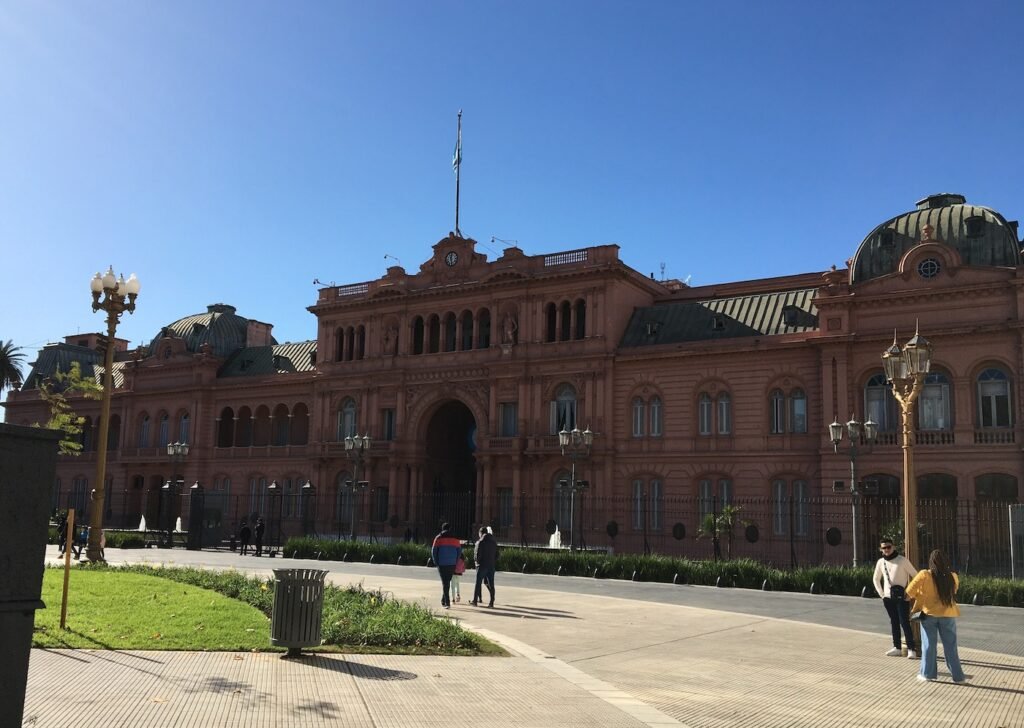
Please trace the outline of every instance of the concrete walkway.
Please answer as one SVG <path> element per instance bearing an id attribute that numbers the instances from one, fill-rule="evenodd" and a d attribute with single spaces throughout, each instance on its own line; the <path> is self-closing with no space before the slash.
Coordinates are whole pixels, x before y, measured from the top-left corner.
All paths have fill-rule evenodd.
<path id="1" fill-rule="evenodd" d="M 32 651 L 25 726 L 240 726 L 569 726 L 1024 726 L 1024 611 L 994 608 L 966 608 L 961 625 L 974 624 L 978 642 L 1000 645 L 1000 650 L 978 650 L 961 629 L 960 651 L 969 683 L 955 686 L 940 661 L 938 683 L 918 683 L 916 661 L 883 656 L 889 645 L 887 621 L 877 600 L 727 590 L 498 573 L 498 601 L 494 610 L 469 606 L 473 571 L 463 578 L 463 601 L 445 614 L 507 647 L 512 658 L 486 658 L 320 655 L 297 661 L 282 660 L 275 654 L 53 651 Z M 358 583 L 432 606 L 440 599 L 435 574 L 424 568 L 319 562 L 335 584 Z M 221 552 L 111 551 L 107 558 L 224 568 L 269 575 L 272 567 L 311 566 L 309 561 L 251 559 Z M 734 611 L 706 606 L 715 601 Z"/>

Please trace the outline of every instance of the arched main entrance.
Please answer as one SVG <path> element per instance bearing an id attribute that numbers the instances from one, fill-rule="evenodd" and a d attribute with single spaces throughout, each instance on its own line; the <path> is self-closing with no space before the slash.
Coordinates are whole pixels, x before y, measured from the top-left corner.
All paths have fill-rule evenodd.
<path id="1" fill-rule="evenodd" d="M 475 419 L 469 408 L 460 401 L 452 400 L 439 406 L 427 423 L 423 440 L 425 444 L 424 472 L 424 501 L 421 508 L 427 530 L 437 529 L 444 520 L 451 524 L 457 537 L 467 539 L 471 537 L 470 528 L 474 522 L 476 493 L 476 462 L 475 458 L 477 427 Z"/>

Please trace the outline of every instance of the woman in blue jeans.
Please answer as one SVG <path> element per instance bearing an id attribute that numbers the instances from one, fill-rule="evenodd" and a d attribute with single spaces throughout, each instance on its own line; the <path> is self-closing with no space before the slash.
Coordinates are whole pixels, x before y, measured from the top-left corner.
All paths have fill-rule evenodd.
<path id="1" fill-rule="evenodd" d="M 921 621 L 922 653 L 918 681 L 933 681 L 937 680 L 937 652 L 938 640 L 942 642 L 944 657 L 953 682 L 963 683 L 965 678 L 958 655 L 956 619 L 961 614 L 955 598 L 959 583 L 958 576 L 951 570 L 948 560 L 942 552 L 936 549 L 929 555 L 929 568 L 917 574 L 906 589 L 907 595 L 916 600 L 916 608 L 924 613 Z"/>

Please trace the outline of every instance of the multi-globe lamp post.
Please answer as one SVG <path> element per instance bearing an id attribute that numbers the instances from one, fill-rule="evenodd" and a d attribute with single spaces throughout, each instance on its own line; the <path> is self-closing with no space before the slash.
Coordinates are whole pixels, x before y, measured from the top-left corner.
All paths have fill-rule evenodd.
<path id="1" fill-rule="evenodd" d="M 902 430 L 903 468 L 904 534 L 904 555 L 914 566 L 918 566 L 917 492 L 913 456 L 913 422 L 915 403 L 923 388 L 925 380 L 929 372 L 933 350 L 931 344 L 915 330 L 914 336 L 902 347 L 898 345 L 895 332 L 893 344 L 881 355 L 886 377 L 892 387 L 893 394 L 900 406 Z"/>
<path id="2" fill-rule="evenodd" d="M 870 450 L 877 438 L 877 424 L 869 418 L 864 423 L 860 422 L 852 418 L 844 425 L 836 420 L 829 427 L 830 436 L 836 453 L 838 453 L 845 429 L 849 441 L 848 452 L 850 467 L 850 491 L 852 503 L 852 532 L 853 566 L 857 566 L 860 561 L 860 526 L 859 507 L 860 491 L 858 485 L 856 464 L 862 437 L 865 444 Z"/>
<path id="3" fill-rule="evenodd" d="M 134 273 L 126 280 L 123 275 L 116 277 L 111 266 L 105 274 L 96 273 L 90 284 L 93 311 L 104 310 L 107 315 L 107 331 L 104 355 L 103 389 L 97 458 L 96 482 L 92 495 L 92 504 L 90 510 L 90 526 L 87 553 L 88 560 L 95 562 L 102 561 L 101 541 L 105 504 L 107 447 L 113 385 L 113 369 L 116 327 L 124 312 L 133 313 L 137 296 L 140 290 L 140 284 Z"/>
<path id="4" fill-rule="evenodd" d="M 355 529 L 356 509 L 355 503 L 356 493 L 366 489 L 370 483 L 366 480 L 361 480 L 360 476 L 364 462 L 369 453 L 371 445 L 371 439 L 367 433 L 362 437 L 348 435 L 344 440 L 345 455 L 353 462 L 353 478 L 344 482 L 350 493 L 350 540 L 354 541 L 356 537 Z"/>
<path id="5" fill-rule="evenodd" d="M 589 487 L 589 482 L 585 480 L 579 480 L 576 476 L 576 460 L 589 458 L 595 434 L 588 428 L 582 432 L 576 426 L 570 432 L 564 429 L 559 432 L 559 443 L 563 456 L 569 457 L 571 461 L 570 479 L 559 481 L 559 487 L 564 490 L 568 490 L 570 495 L 570 550 L 575 550 L 575 496 L 578 491 L 582 491 Z"/>

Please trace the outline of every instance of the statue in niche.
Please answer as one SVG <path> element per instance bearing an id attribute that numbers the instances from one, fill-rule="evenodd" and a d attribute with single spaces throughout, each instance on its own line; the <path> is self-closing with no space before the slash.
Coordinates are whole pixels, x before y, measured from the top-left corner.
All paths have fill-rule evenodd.
<path id="1" fill-rule="evenodd" d="M 509 311 L 504 317 L 502 327 L 502 340 L 504 344 L 512 345 L 516 343 L 516 338 L 518 327 L 517 321 L 513 312 Z"/>
<path id="2" fill-rule="evenodd" d="M 385 328 L 383 335 L 383 353 L 386 355 L 394 355 L 396 352 L 398 331 L 397 327 L 392 325 Z"/>

